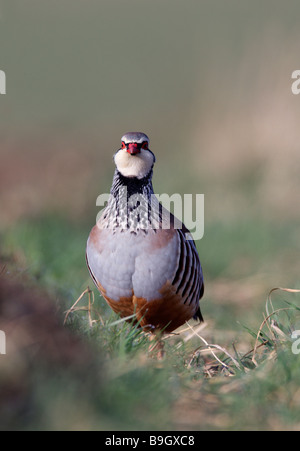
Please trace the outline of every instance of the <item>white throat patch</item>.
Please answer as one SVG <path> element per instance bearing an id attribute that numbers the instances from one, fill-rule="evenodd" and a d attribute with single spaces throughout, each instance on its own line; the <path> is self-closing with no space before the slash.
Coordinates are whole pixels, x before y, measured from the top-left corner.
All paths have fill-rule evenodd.
<path id="1" fill-rule="evenodd" d="M 152 153 L 146 150 L 141 149 L 141 152 L 135 155 L 128 153 L 126 149 L 121 149 L 115 154 L 114 159 L 115 163 L 118 170 L 123 176 L 128 177 L 135 177 L 142 180 L 145 176 L 149 173 L 154 162 L 154 159 Z"/>

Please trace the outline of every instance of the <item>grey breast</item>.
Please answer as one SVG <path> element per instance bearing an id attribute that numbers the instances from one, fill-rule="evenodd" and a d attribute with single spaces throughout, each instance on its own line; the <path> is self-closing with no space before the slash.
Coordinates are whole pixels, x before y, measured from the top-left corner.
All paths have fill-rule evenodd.
<path id="1" fill-rule="evenodd" d="M 116 301 L 123 297 L 130 297 L 133 293 L 137 297 L 144 298 L 148 301 L 162 297 L 160 291 L 165 284 L 173 281 L 179 264 L 180 254 L 180 239 L 176 230 L 155 230 L 151 229 L 146 232 L 140 229 L 135 232 L 119 229 L 102 229 L 95 226 L 89 238 L 87 245 L 87 260 L 93 277 L 105 290 L 108 297 Z"/>

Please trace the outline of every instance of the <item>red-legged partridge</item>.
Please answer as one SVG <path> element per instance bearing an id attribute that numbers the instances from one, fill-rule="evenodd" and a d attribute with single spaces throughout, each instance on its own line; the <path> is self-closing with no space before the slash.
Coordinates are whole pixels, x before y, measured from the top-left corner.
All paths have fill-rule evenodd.
<path id="1" fill-rule="evenodd" d="M 96 225 L 92 230 L 88 240 L 86 256 L 89 271 L 97 287 L 112 309 L 124 318 L 135 314 L 140 326 L 146 330 L 171 332 L 192 318 L 203 321 L 198 300 L 203 296 L 204 288 L 202 269 L 196 247 L 187 228 L 162 206 L 155 197 L 152 185 L 152 178 L 155 155 L 148 149 L 149 139 L 144 133 L 126 133 L 122 138 L 122 147 L 113 155 L 116 167 L 109 199 Z"/>

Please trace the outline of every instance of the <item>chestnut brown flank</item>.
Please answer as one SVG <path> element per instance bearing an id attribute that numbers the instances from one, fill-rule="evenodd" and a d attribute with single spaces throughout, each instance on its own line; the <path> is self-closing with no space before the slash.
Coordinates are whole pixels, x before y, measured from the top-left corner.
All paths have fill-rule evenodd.
<path id="1" fill-rule="evenodd" d="M 102 295 L 114 312 L 118 314 L 122 317 L 126 317 L 135 314 L 140 326 L 146 330 L 162 329 L 166 332 L 171 332 L 182 325 L 192 317 L 195 313 L 195 304 L 187 305 L 182 302 L 182 297 L 174 292 L 176 291 L 168 281 L 160 291 L 163 297 L 149 301 L 143 298 L 137 298 L 134 294 L 130 297 L 121 297 L 119 301 L 116 301 L 108 297 L 104 288 L 98 283 L 98 288 Z"/>

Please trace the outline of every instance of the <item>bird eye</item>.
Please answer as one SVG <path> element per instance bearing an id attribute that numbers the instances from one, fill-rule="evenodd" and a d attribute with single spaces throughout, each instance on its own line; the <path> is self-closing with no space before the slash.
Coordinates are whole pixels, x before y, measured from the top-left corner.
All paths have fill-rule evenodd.
<path id="1" fill-rule="evenodd" d="M 125 142 L 122 141 L 122 148 L 121 146 L 122 149 L 126 148 Z"/>
<path id="2" fill-rule="evenodd" d="M 148 143 L 149 142 L 145 141 L 143 142 L 141 148 L 142 146 L 142 149 L 148 150 Z"/>

